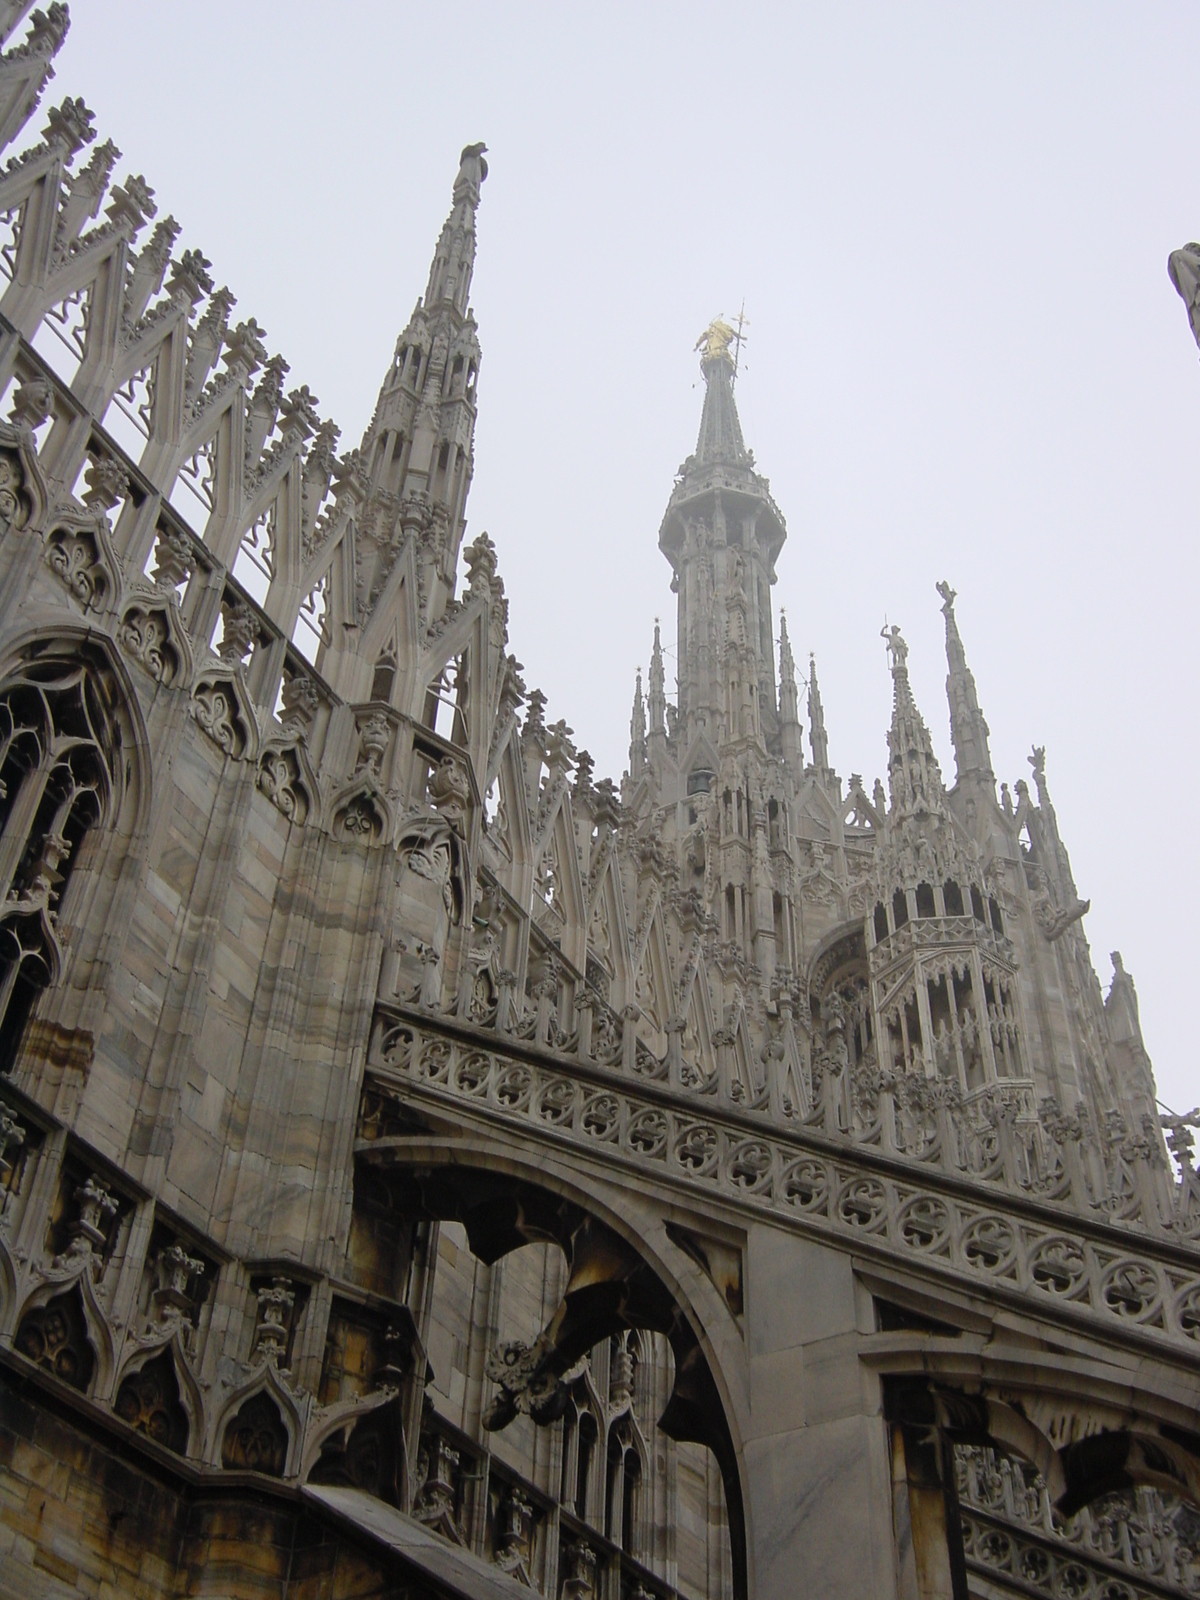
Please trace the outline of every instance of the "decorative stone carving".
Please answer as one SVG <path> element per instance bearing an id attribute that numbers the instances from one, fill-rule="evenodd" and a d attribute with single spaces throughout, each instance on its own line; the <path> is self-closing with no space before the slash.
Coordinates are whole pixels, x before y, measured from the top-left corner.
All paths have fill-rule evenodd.
<path id="1" fill-rule="evenodd" d="M 203 1259 L 190 1256 L 180 1243 L 176 1242 L 159 1251 L 156 1261 L 158 1284 L 152 1292 L 152 1300 L 160 1321 L 167 1323 L 191 1314 L 195 1303 L 195 1281 L 206 1270 Z"/>
<path id="2" fill-rule="evenodd" d="M 299 671 L 285 678 L 282 690 L 282 725 L 286 730 L 303 734 L 308 732 L 321 699 L 312 680 Z"/>
<path id="3" fill-rule="evenodd" d="M 333 802 L 331 831 L 334 838 L 344 842 L 370 846 L 381 844 L 387 837 L 390 827 L 390 818 L 386 804 L 368 781 L 354 784 Z"/>
<path id="4" fill-rule="evenodd" d="M 181 1403 L 172 1355 L 169 1346 L 135 1371 L 126 1375 L 118 1390 L 114 1404 L 115 1413 L 137 1432 L 144 1433 L 155 1442 L 178 1454 L 186 1454 L 189 1428 L 187 1415 Z"/>
<path id="5" fill-rule="evenodd" d="M 307 820 L 311 805 L 310 781 L 304 770 L 306 765 L 299 746 L 284 746 L 269 742 L 259 759 L 257 786 L 288 820 L 301 825 Z"/>
<path id="6" fill-rule="evenodd" d="M 222 1466 L 228 1470 L 248 1470 L 278 1477 L 283 1476 L 288 1450 L 288 1434 L 279 1407 L 267 1392 L 260 1390 L 244 1402 L 226 1426 L 222 1444 Z"/>
<path id="7" fill-rule="evenodd" d="M 235 664 L 244 661 L 257 639 L 259 624 L 250 606 L 227 595 L 222 601 L 223 632 L 217 653 L 224 662 Z"/>
<path id="8" fill-rule="evenodd" d="M 106 520 L 100 512 L 88 521 L 80 519 L 57 522 L 45 536 L 46 561 L 82 608 L 88 610 L 111 602 L 119 591 L 119 563 L 112 548 Z"/>
<path id="9" fill-rule="evenodd" d="M 73 1388 L 86 1391 L 90 1385 L 96 1360 L 89 1342 L 79 1289 L 77 1285 L 51 1298 L 44 1304 L 26 1313 L 17 1330 L 13 1346 L 27 1358 Z"/>
<path id="10" fill-rule="evenodd" d="M 108 1247 L 111 1225 L 119 1210 L 118 1203 L 104 1184 L 93 1176 L 73 1192 L 76 1214 L 68 1229 L 68 1243 L 65 1251 L 54 1257 L 53 1267 L 59 1270 L 89 1261 L 96 1271 L 101 1265 L 99 1258 Z"/>
<path id="11" fill-rule="evenodd" d="M 595 1553 L 588 1545 L 581 1542 L 573 1542 L 564 1545 L 563 1554 L 566 1575 L 561 1590 L 561 1600 L 593 1600 L 596 1594 L 597 1560 Z"/>
<path id="12" fill-rule="evenodd" d="M 153 678 L 168 687 L 185 677 L 189 664 L 189 656 L 177 608 L 173 603 L 161 604 L 135 598 L 124 610 L 117 633 L 118 641 L 127 654 L 140 663 Z"/>
<path id="13" fill-rule="evenodd" d="M 391 729 L 387 717 L 381 712 L 372 712 L 359 723 L 360 745 L 361 753 L 355 773 L 366 771 L 379 778 L 381 763 L 390 741 Z"/>
<path id="14" fill-rule="evenodd" d="M 159 527 L 155 547 L 155 564 L 152 574 L 152 580 L 157 587 L 174 590 L 184 583 L 193 570 L 193 558 L 190 544 L 184 535 L 172 526 Z"/>
<path id="15" fill-rule="evenodd" d="M 264 1359 L 274 1366 L 285 1366 L 292 1330 L 292 1322 L 296 1299 L 295 1288 L 290 1279 L 277 1277 L 257 1290 L 257 1313 L 252 1358 Z"/>
<path id="16" fill-rule="evenodd" d="M 84 505 L 100 513 L 105 513 L 113 509 L 124 497 L 128 490 L 129 474 L 121 463 L 109 456 L 98 455 L 93 457 L 85 473 L 86 491 L 83 497 Z"/>
<path id="17" fill-rule="evenodd" d="M 252 752 L 256 736 L 256 722 L 244 690 L 235 676 L 221 676 L 209 673 L 201 675 L 192 693 L 191 711 L 198 725 L 232 760 L 246 759 Z"/>

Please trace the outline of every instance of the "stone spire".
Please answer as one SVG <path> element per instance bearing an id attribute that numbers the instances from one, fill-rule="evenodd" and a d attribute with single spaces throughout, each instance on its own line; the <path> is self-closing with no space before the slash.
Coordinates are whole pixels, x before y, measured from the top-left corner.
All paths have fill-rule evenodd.
<path id="1" fill-rule="evenodd" d="M 945 793 L 943 781 L 928 730 L 913 700 L 907 667 L 908 648 L 897 625 L 880 630 L 889 650 L 894 689 L 893 714 L 888 738 L 891 815 L 901 818 L 926 814 L 939 814 L 945 812 Z"/>
<path id="2" fill-rule="evenodd" d="M 718 462 L 746 462 L 751 459 L 745 447 L 733 391 L 735 361 L 728 348 L 734 336 L 730 326 L 718 318 L 696 343 L 701 352 L 701 369 L 705 379 L 706 390 L 695 456 L 696 462 L 702 465 Z"/>
<path id="3" fill-rule="evenodd" d="M 488 173 L 484 144 L 478 143 L 464 148 L 460 158 L 460 168 L 453 187 L 451 212 L 443 226 L 431 265 L 424 302 L 427 313 L 449 305 L 462 318 L 468 315 L 469 294 L 476 250 L 475 217 L 480 198 L 481 186 Z"/>
<path id="4" fill-rule="evenodd" d="M 808 683 L 807 706 L 810 725 L 810 741 L 813 766 L 819 775 L 824 776 L 830 771 L 828 756 L 828 745 L 814 655 L 810 652 L 810 671 Z"/>
<path id="5" fill-rule="evenodd" d="M 788 634 L 785 615 L 781 610 L 780 625 L 779 695 L 779 711 L 783 757 L 795 775 L 799 776 L 802 766 L 801 728 L 798 706 L 798 695 L 795 673 L 795 664 Z"/>
<path id="6" fill-rule="evenodd" d="M 666 751 L 665 701 L 665 676 L 659 622 L 655 619 L 654 638 L 649 671 L 647 706 L 648 719 L 647 734 L 647 749 L 649 764 L 657 776 L 662 770 L 662 759 Z"/>
<path id="7" fill-rule="evenodd" d="M 637 674 L 630 727 L 630 776 L 635 782 L 643 775 L 646 765 L 646 719 L 640 667 Z"/>
<path id="8" fill-rule="evenodd" d="M 419 301 L 398 342 L 360 451 L 376 522 L 386 520 L 390 526 L 373 530 L 386 543 L 397 522 L 404 536 L 415 533 L 421 555 L 421 580 L 428 622 L 440 615 L 454 586 L 458 555 L 465 529 L 465 506 L 472 474 L 477 382 L 481 353 L 469 297 L 476 247 L 475 216 L 487 167 L 482 143 L 464 148 L 452 195 L 452 206 L 435 248 L 424 299 Z"/>
<path id="9" fill-rule="evenodd" d="M 935 586 L 943 601 L 942 610 L 945 620 L 948 673 L 946 684 L 950 713 L 951 736 L 956 758 L 956 772 L 959 783 L 969 780 L 982 781 L 993 796 L 995 783 L 988 744 L 989 729 L 979 706 L 973 675 L 967 666 L 963 644 L 957 626 L 954 611 L 955 591 L 943 580 Z"/>
<path id="10" fill-rule="evenodd" d="M 751 723 L 773 753 L 780 753 L 770 589 L 775 580 L 775 564 L 786 537 L 785 522 L 743 439 L 733 391 L 732 327 L 717 319 L 698 340 L 705 396 L 696 451 L 682 464 L 659 533 L 659 547 L 672 565 L 678 602 L 679 743 L 685 752 L 700 734 L 715 745 L 721 725 L 731 738 L 748 737 Z M 728 704 L 736 680 L 738 707 Z M 735 678 L 729 652 L 739 654 Z"/>

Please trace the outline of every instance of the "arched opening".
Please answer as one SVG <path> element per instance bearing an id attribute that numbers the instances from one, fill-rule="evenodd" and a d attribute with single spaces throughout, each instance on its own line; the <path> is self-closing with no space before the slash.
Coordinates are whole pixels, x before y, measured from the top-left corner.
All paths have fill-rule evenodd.
<path id="1" fill-rule="evenodd" d="M 886 909 L 882 903 L 877 902 L 874 911 L 874 931 L 876 944 L 881 943 L 889 937 L 889 930 Z"/>
<path id="2" fill-rule="evenodd" d="M 359 1156 L 348 1277 L 373 1296 L 395 1295 L 400 1285 L 427 1358 L 413 1377 L 424 1389 L 404 1405 L 421 1414 L 420 1471 L 413 1495 L 413 1515 L 451 1538 L 468 1542 L 485 1523 L 484 1548 L 503 1566 L 518 1548 L 535 1587 L 555 1562 L 561 1576 L 589 1548 L 604 1594 L 673 1586 L 681 1596 L 744 1597 L 744 1528 L 732 1440 L 710 1369 L 682 1310 L 645 1260 L 603 1222 L 562 1197 L 510 1176 L 462 1168 L 393 1166 L 382 1149 Z M 706 1539 L 683 1542 L 675 1575 L 669 1568 L 670 1528 L 709 1528 Z"/>
<path id="3" fill-rule="evenodd" d="M 943 899 L 947 916 L 961 916 L 965 914 L 961 887 L 954 880 L 947 880 L 943 887 Z"/>
<path id="4" fill-rule="evenodd" d="M 1089 1400 L 1087 1377 L 1075 1394 L 1057 1367 L 1047 1389 L 1037 1378 L 1028 1393 L 994 1392 L 989 1384 L 967 1393 L 923 1376 L 892 1376 L 884 1379 L 884 1414 L 890 1429 L 893 1481 L 907 1500 L 902 1512 L 911 1530 L 917 1592 L 936 1592 L 936 1574 L 948 1575 L 953 1594 L 1010 1594 L 1020 1590 L 1113 1596 L 1144 1592 L 1147 1580 L 1167 1592 L 1190 1592 L 1200 1546 L 1200 1449 L 1193 1428 L 1132 1416 L 1127 1426 L 1115 1426 L 1107 1397 Z M 1035 1419 L 1044 1417 L 1052 1394 L 1053 1435 Z"/>
<path id="5" fill-rule="evenodd" d="M 574 1497 L 575 1514 L 582 1520 L 590 1520 L 592 1515 L 593 1467 L 597 1451 L 598 1427 L 595 1419 L 590 1412 L 584 1412 L 579 1419 L 577 1463 Z"/>
<path id="6" fill-rule="evenodd" d="M 623 1549 L 633 1555 L 638 1555 L 637 1528 L 641 1479 L 641 1464 L 637 1451 L 630 1447 L 625 1453 L 620 1543 Z"/>
<path id="7" fill-rule="evenodd" d="M 893 916 L 894 926 L 898 930 L 907 924 L 909 919 L 908 912 L 907 898 L 905 892 L 901 889 L 896 889 L 893 898 Z"/>
<path id="8" fill-rule="evenodd" d="M 926 882 L 922 882 L 916 888 L 916 905 L 918 918 L 933 918 L 936 914 L 936 910 L 934 894 L 932 886 Z"/>
<path id="9" fill-rule="evenodd" d="M 60 979 L 64 954 L 59 934 L 63 909 L 89 831 L 114 824 L 134 772 L 122 696 L 116 673 L 101 651 L 87 648 L 75 653 L 56 643 L 31 646 L 0 686 L 0 1072 L 12 1070 L 26 1025 L 41 991 Z"/>
<path id="10" fill-rule="evenodd" d="M 187 1416 L 180 1399 L 179 1387 L 171 1352 L 168 1348 L 123 1379 L 116 1396 L 114 1410 L 127 1424 L 177 1454 L 186 1454 L 189 1429 Z"/>

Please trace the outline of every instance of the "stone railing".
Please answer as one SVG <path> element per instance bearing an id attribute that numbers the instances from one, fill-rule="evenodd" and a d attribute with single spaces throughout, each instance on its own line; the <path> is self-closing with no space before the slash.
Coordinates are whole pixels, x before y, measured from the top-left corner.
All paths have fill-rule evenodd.
<path id="1" fill-rule="evenodd" d="M 1191 1509 L 1148 1486 L 1116 1493 L 1064 1520 L 1051 1506 L 1044 1481 L 1032 1466 L 1005 1457 L 988 1448 L 957 1446 L 955 1456 L 967 1564 L 1003 1588 L 1006 1578 L 1027 1593 L 1030 1588 L 1063 1600 L 1132 1600 L 1132 1596 L 1200 1595 L 1200 1519 Z"/>
<path id="2" fill-rule="evenodd" d="M 1152 1122 L 1134 1130 L 1114 1112 L 1098 1128 L 1082 1103 L 1070 1117 L 1050 1098 L 1039 1099 L 1032 1079 L 1003 1078 L 967 1096 L 952 1079 L 880 1071 L 866 1062 L 834 1068 L 828 1059 L 804 1063 L 789 1016 L 769 1025 L 766 1046 L 755 1056 L 748 1037 L 717 1029 L 713 1037 L 715 1065 L 708 1069 L 684 1052 L 680 1027 L 669 1023 L 667 1055 L 656 1057 L 638 1035 L 636 1009 L 620 1015 L 556 959 L 522 997 L 508 974 L 501 1004 L 470 1018 L 495 1034 L 498 1048 L 506 1038 L 630 1081 L 662 1084 L 690 1096 L 707 1109 L 749 1112 L 775 1128 L 801 1128 L 1011 1194 L 1017 1194 L 1153 1236 L 1185 1242 L 1200 1240 L 1200 1177 L 1195 1170 L 1189 1119 L 1163 1119 L 1179 1166 L 1178 1179 L 1167 1162 L 1160 1130 Z"/>
<path id="3" fill-rule="evenodd" d="M 1161 1348 L 1170 1343 L 1194 1353 L 1200 1340 L 1200 1253 L 1193 1242 L 1143 1230 L 1133 1239 L 1124 1220 L 1115 1226 L 1104 1211 L 1067 1209 L 1055 1192 L 1037 1193 L 961 1170 L 950 1161 L 913 1162 L 901 1153 L 796 1119 L 781 1126 L 762 1113 L 616 1068 L 587 1063 L 465 1025 L 398 1008 L 376 1010 L 367 1064 L 384 1103 L 390 1082 L 398 1099 L 395 1119 L 379 1104 L 361 1148 L 366 1159 L 382 1159 L 392 1133 L 404 1137 L 404 1098 L 414 1095 L 512 1127 L 522 1136 L 602 1158 L 698 1195 L 718 1198 L 848 1243 L 860 1254 L 899 1258 L 988 1289 L 989 1297 L 1069 1321 L 1098 1319 L 1106 1328 Z"/>

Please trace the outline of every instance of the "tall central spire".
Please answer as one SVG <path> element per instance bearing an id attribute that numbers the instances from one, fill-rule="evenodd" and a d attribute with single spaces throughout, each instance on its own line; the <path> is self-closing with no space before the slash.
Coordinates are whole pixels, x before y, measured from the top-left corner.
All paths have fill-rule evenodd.
<path id="1" fill-rule="evenodd" d="M 733 389 L 735 366 L 731 346 L 739 335 L 718 317 L 697 340 L 705 395 L 696 450 L 681 466 L 660 530 L 659 545 L 674 569 L 673 587 L 678 596 L 678 730 L 684 756 L 702 737 L 714 751 L 721 739 L 761 738 L 774 754 L 781 754 L 781 729 L 776 700 L 775 648 L 770 596 L 776 561 L 787 535 L 784 520 L 743 439 Z"/>
<path id="2" fill-rule="evenodd" d="M 735 362 L 729 347 L 736 336 L 732 327 L 721 319 L 716 319 L 699 339 L 696 348 L 701 350 L 701 369 L 705 379 L 706 391 L 694 460 L 701 464 L 727 462 L 746 463 L 749 458 L 745 446 L 733 392 Z"/>

